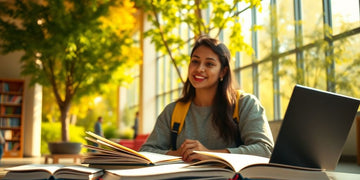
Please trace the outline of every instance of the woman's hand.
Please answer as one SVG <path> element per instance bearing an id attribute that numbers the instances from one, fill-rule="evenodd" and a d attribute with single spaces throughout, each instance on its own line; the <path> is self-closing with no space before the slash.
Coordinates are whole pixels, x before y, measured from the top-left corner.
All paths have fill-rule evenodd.
<path id="1" fill-rule="evenodd" d="M 210 157 L 194 153 L 194 151 L 210 151 L 198 141 L 196 140 L 186 139 L 182 144 L 178 150 L 179 152 L 182 157 L 183 161 L 187 162 L 191 162 L 196 160 L 200 160 L 209 159 Z"/>
<path id="2" fill-rule="evenodd" d="M 179 149 L 175 151 L 174 150 L 170 150 L 165 154 L 168 155 L 177 156 L 181 156 L 180 151 L 180 149 Z"/>
<path id="3" fill-rule="evenodd" d="M 166 153 L 167 155 L 182 156 L 183 161 L 188 162 L 199 160 L 212 159 L 210 158 L 212 157 L 195 153 L 193 152 L 195 151 L 206 151 L 217 152 L 228 153 L 230 152 L 226 149 L 216 150 L 209 150 L 198 141 L 196 140 L 186 139 L 179 148 L 175 151 L 171 150 Z"/>

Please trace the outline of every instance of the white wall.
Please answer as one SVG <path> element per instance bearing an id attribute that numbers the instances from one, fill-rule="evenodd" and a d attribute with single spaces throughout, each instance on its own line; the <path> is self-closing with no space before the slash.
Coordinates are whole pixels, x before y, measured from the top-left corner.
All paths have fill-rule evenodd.
<path id="1" fill-rule="evenodd" d="M 23 79 L 25 79 L 24 78 L 20 76 L 21 69 L 20 62 L 20 58 L 22 54 L 21 52 L 14 52 L 16 53 L 11 53 L 7 55 L 0 55 L 0 77 L 3 78 L 4 78 Z"/>

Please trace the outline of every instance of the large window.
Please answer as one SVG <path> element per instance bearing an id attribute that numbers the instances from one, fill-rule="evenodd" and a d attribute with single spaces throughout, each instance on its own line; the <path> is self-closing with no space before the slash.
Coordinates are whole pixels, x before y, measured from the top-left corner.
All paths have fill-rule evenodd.
<path id="1" fill-rule="evenodd" d="M 360 60 L 360 35 L 359 0 L 346 0 L 342 1 L 334 0 L 313 1 L 309 0 L 296 0 L 292 1 L 282 0 L 262 0 L 262 12 L 249 9 L 242 13 L 240 19 L 246 41 L 254 50 L 254 55 L 249 55 L 243 52 L 235 52 L 234 73 L 241 88 L 248 92 L 256 94 L 266 109 L 268 120 L 277 120 L 283 118 L 294 84 L 300 84 L 324 90 L 331 91 L 359 98 L 360 94 Z M 158 58 L 157 77 L 157 115 L 161 112 L 164 106 L 179 97 L 182 85 L 179 81 L 177 75 L 173 73 L 171 62 L 165 57 L 159 54 Z M 227 43 L 226 33 L 222 33 L 220 39 Z M 180 32 L 184 32 L 184 26 Z M 182 73 L 186 73 L 186 68 Z"/>

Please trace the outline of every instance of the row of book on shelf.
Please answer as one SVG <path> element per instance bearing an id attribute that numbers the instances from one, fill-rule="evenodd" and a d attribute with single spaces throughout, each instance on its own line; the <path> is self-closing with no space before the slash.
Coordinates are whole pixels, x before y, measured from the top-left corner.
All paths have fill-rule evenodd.
<path id="1" fill-rule="evenodd" d="M 22 96 L 18 95 L 4 95 L 0 94 L 0 101 L 1 103 L 16 104 L 21 104 L 22 98 Z"/>
<path id="2" fill-rule="evenodd" d="M 19 130 L 0 130 L 0 133 L 2 133 L 2 137 L 3 136 L 5 140 L 20 140 L 20 136 L 21 136 L 20 132 L 20 128 Z"/>
<path id="3" fill-rule="evenodd" d="M 1 106 L 0 111 L 1 115 L 20 115 L 21 113 L 21 107 L 4 106 L 3 106 Z"/>
<path id="4" fill-rule="evenodd" d="M 171 179 L 232 179 L 253 178 L 260 179 L 264 178 L 269 179 L 297 179 L 301 177 L 304 179 L 329 179 L 322 169 L 309 168 L 278 164 L 269 163 L 269 158 L 252 155 L 239 154 L 219 153 L 199 151 L 194 152 L 211 158 L 205 160 L 189 163 L 182 161 L 181 157 L 147 152 L 138 152 L 95 134 L 91 132 L 87 132 L 86 140 L 100 144 L 100 146 L 84 145 L 88 150 L 96 150 L 87 154 L 83 161 L 86 166 L 81 165 L 67 166 L 56 164 L 32 164 L 6 168 L 8 172 L 3 179 L 20 179 L 24 177 L 27 179 L 93 179 L 114 180 Z"/>
<path id="5" fill-rule="evenodd" d="M 20 148 L 20 144 L 19 142 L 15 142 L 9 141 L 11 142 L 6 142 L 4 145 L 4 151 L 8 151 L 9 152 L 14 151 L 18 151 Z"/>
<path id="6" fill-rule="evenodd" d="M 3 147 L 4 147 L 4 151 L 15 151 L 19 150 L 20 146 L 20 130 L 0 130 L 0 132 L 4 138 L 5 139 L 5 143 Z"/>
<path id="7" fill-rule="evenodd" d="M 1 87 L 0 88 L 2 92 L 9 92 L 10 91 L 9 84 L 7 83 L 1 83 L 0 85 Z"/>
<path id="8" fill-rule="evenodd" d="M 21 118 L 11 117 L 9 118 L 0 118 L 0 127 L 20 127 L 21 122 L 20 119 Z"/>
<path id="9" fill-rule="evenodd" d="M 23 89 L 21 88 L 23 88 L 21 84 L 19 87 L 18 83 L 12 83 L 12 85 L 10 83 L 4 82 L 2 83 L 0 83 L 0 91 L 3 92 L 22 92 Z M 15 86 L 11 86 L 13 85 L 15 85 Z"/>

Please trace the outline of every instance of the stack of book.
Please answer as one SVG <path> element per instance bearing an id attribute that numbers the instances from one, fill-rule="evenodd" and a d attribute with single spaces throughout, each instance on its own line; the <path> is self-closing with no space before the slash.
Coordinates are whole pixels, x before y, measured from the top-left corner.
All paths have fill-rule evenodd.
<path id="1" fill-rule="evenodd" d="M 219 153 L 202 151 L 194 151 L 194 152 L 208 157 L 207 159 L 190 163 L 186 163 L 178 156 L 172 156 L 147 152 L 138 152 L 90 132 L 86 132 L 88 136 L 86 139 L 100 145 L 101 146 L 83 145 L 87 148 L 95 151 L 87 154 L 82 162 L 84 166 L 69 166 L 51 167 L 55 165 L 30 165 L 4 169 L 9 171 L 4 179 L 32 179 L 26 173 L 31 174 L 42 179 L 48 179 L 52 177 L 55 179 L 60 178 L 65 179 L 71 175 L 71 179 L 90 179 L 113 180 L 121 180 L 164 179 L 241 179 L 245 178 L 256 179 L 329 179 L 325 171 L 321 169 L 309 168 L 280 164 L 269 163 L 269 158 L 252 155 L 223 153 Z M 43 169 L 52 169 L 52 171 L 46 171 Z"/>
<path id="2" fill-rule="evenodd" d="M 182 163 L 181 157 L 177 156 L 173 156 L 154 153 L 148 152 L 138 152 L 132 149 L 128 148 L 124 146 L 102 137 L 94 133 L 90 132 L 86 132 L 87 136 L 86 139 L 91 142 L 99 144 L 99 146 L 88 145 L 84 145 L 84 147 L 94 151 L 89 153 L 85 157 L 83 161 L 84 164 L 89 164 L 89 167 L 93 167 L 105 169 L 132 168 L 147 166 L 166 164 L 173 163 Z"/>
<path id="3" fill-rule="evenodd" d="M 88 136 L 86 139 L 100 145 L 99 147 L 88 145 L 83 145 L 89 149 L 97 151 L 89 154 L 84 159 L 83 163 L 89 164 L 89 167 L 93 167 L 105 169 L 104 180 L 160 179 L 180 179 L 184 178 L 189 179 L 241 179 L 242 177 L 260 179 L 321 179 L 328 179 L 326 174 L 322 169 L 307 168 L 278 164 L 269 163 L 269 158 L 252 155 L 208 152 L 202 151 L 194 151 L 210 158 L 208 159 L 191 163 L 182 162 L 181 157 L 145 152 L 138 152 L 114 142 L 90 132 L 86 132 Z"/>
<path id="4" fill-rule="evenodd" d="M 212 159 L 205 160 L 192 163 L 183 163 L 167 164 L 156 166 L 145 167 L 133 169 L 112 169 L 106 170 L 102 180 L 128 180 L 157 179 L 296 179 L 310 179 L 327 180 L 329 179 L 325 171 L 318 169 L 298 167 L 286 165 L 268 163 L 269 159 L 262 157 L 250 155 L 218 153 L 199 151 L 194 152 L 212 157 Z"/>

